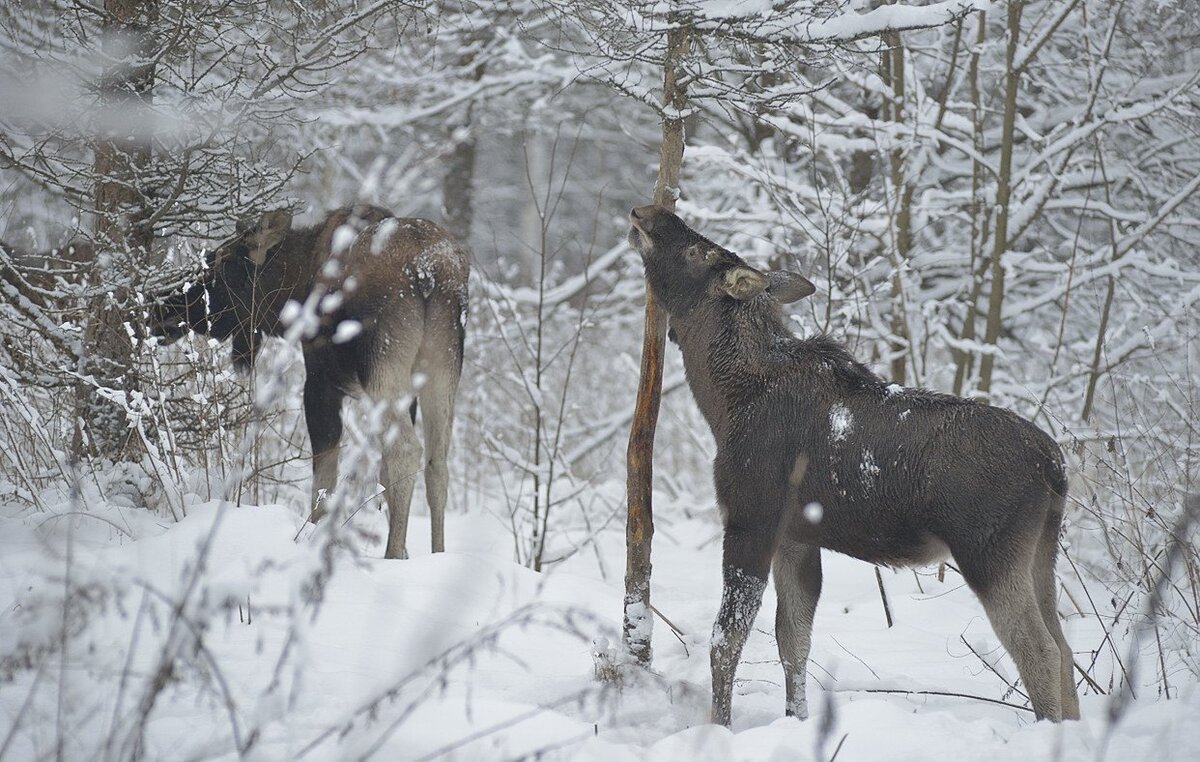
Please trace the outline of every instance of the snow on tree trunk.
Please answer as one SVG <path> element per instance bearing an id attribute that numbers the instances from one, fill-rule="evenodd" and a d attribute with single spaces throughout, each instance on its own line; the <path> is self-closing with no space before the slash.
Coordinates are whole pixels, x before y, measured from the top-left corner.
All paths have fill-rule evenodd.
<path id="1" fill-rule="evenodd" d="M 155 73 L 151 27 L 157 16 L 157 0 L 105 0 L 101 48 L 110 64 L 99 84 L 101 116 L 94 146 L 94 187 L 96 254 L 91 267 L 93 291 L 84 338 L 85 347 L 80 369 L 84 380 L 77 385 L 76 422 L 74 444 L 75 456 L 92 455 L 115 459 L 129 458 L 133 442 L 125 411 L 116 397 L 134 390 L 137 384 L 132 365 L 133 346 L 126 325 L 126 299 L 129 289 L 110 285 L 122 279 L 121 268 L 146 259 L 153 236 L 149 204 L 138 179 L 151 160 L 149 104 Z"/>

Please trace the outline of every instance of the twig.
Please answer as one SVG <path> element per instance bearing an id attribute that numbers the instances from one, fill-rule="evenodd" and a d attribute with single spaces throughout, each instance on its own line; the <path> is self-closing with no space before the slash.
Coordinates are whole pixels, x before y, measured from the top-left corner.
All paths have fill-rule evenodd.
<path id="1" fill-rule="evenodd" d="M 1157 633 L 1159 613 L 1171 570 L 1190 545 L 1187 541 L 1189 531 L 1193 523 L 1200 515 L 1200 495 L 1191 495 L 1186 499 L 1183 514 L 1170 533 L 1170 543 L 1158 577 L 1151 589 L 1145 605 L 1145 615 L 1135 628 L 1127 650 L 1128 674 L 1123 686 L 1111 694 L 1108 710 L 1109 723 L 1102 743 L 1100 759 L 1106 752 L 1113 733 L 1123 716 L 1131 700 L 1135 698 L 1133 681 L 1136 675 L 1138 653 L 1147 630 L 1153 630 Z"/>
<path id="2" fill-rule="evenodd" d="M 467 640 L 454 644 L 415 669 L 402 676 L 346 713 L 341 721 L 327 726 L 314 736 L 294 756 L 295 760 L 306 756 L 333 736 L 342 737 L 363 717 L 373 717 L 384 702 L 397 700 L 403 691 L 423 677 L 427 677 L 430 685 L 445 684 L 445 675 L 452 670 L 472 660 L 477 652 L 486 649 L 497 650 L 499 637 L 512 626 L 529 627 L 540 626 L 581 637 L 578 619 L 592 619 L 588 613 L 571 610 L 563 612 L 550 609 L 540 604 L 529 604 L 518 609 L 502 619 L 479 630 Z M 369 747 L 366 756 L 379 749 L 411 715 L 425 698 L 426 690 L 417 688 L 413 699 L 405 704 Z"/>
<path id="3" fill-rule="evenodd" d="M 846 733 L 842 737 L 835 748 L 834 752 L 830 758 L 829 762 L 835 762 L 836 759 L 849 735 L 850 734 Z"/>
<path id="4" fill-rule="evenodd" d="M 98 515 L 81 510 L 72 510 L 59 513 L 55 513 L 48 516 L 37 525 L 39 529 L 48 523 L 66 517 L 76 516 L 95 520 L 107 524 L 127 538 L 134 539 L 133 535 L 127 530 L 111 520 Z"/>
<path id="5" fill-rule="evenodd" d="M 841 649 L 868 669 L 875 678 L 879 680 L 879 675 L 862 659 L 848 649 L 835 638 L 830 636 L 834 643 L 838 645 Z"/>
<path id="6" fill-rule="evenodd" d="M 1082 666 L 1078 662 L 1073 660 L 1074 667 L 1092 689 L 1101 695 L 1107 695 L 1107 694 Z"/>
<path id="7" fill-rule="evenodd" d="M 690 657 L 690 652 L 683 637 L 684 633 L 656 607 L 650 603 L 650 610 L 661 619 L 669 628 L 682 645 L 685 651 L 685 656 Z"/>
<path id="8" fill-rule="evenodd" d="M 884 586 L 880 569 L 877 564 L 874 568 L 875 574 L 888 628 L 892 628 L 894 624 L 889 602 Z"/>
<path id="9" fill-rule="evenodd" d="M 1013 683 L 1009 682 L 1009 680 L 998 672 L 992 664 L 985 659 L 968 643 L 962 635 L 960 635 L 960 640 L 979 660 L 988 670 L 1005 684 L 1011 691 L 1017 693 L 1028 701 L 1028 696 Z"/>
<path id="10" fill-rule="evenodd" d="M 1060 542 L 1060 551 L 1067 560 L 1076 576 L 1097 620 L 1103 625 L 1103 619 L 1089 589 L 1084 581 L 1083 576 L 1067 549 Z M 1112 637 L 1110 629 L 1106 628 L 1104 641 L 1107 642 L 1125 680 L 1129 682 L 1129 676 L 1124 663 Z M 1126 606 L 1134 593 L 1131 592 L 1121 610 Z M 1095 657 L 1098 658 L 1099 652 L 1098 650 Z"/>
<path id="11" fill-rule="evenodd" d="M 878 688 L 874 689 L 839 689 L 839 692 L 856 692 L 890 694 L 911 695 L 922 695 L 963 698 L 995 704 L 1026 712 L 1033 713 L 1031 708 L 996 699 L 964 693 L 930 690 L 910 690 Z"/>
<path id="12" fill-rule="evenodd" d="M 10 745 L 20 729 L 25 715 L 31 704 L 45 671 L 45 661 L 39 667 L 30 686 L 26 697 L 16 715 L 12 720 L 12 725 L 3 742 L 0 746 L 0 759 L 3 759 Z"/>
<path id="13" fill-rule="evenodd" d="M 592 685 L 562 697 L 546 705 L 534 707 L 522 713 L 459 737 L 435 750 L 417 758 L 414 762 L 429 762 L 435 759 L 444 758 L 473 742 L 487 737 L 499 731 L 516 726 L 521 723 L 535 718 L 569 702 L 581 700 L 591 693 L 605 688 Z M 581 741 L 588 736 L 584 734 L 572 739 L 568 739 L 568 743 Z"/>

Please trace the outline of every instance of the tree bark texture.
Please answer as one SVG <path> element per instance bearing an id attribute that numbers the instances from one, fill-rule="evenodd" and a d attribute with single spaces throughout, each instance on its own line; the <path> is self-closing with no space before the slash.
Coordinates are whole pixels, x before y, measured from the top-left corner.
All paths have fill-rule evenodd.
<path id="1" fill-rule="evenodd" d="M 473 216 L 473 184 L 476 164 L 477 142 L 472 103 L 468 101 L 461 109 L 461 117 L 449 128 L 447 137 L 451 147 L 444 157 L 446 170 L 443 179 L 443 214 L 447 229 L 464 244 L 470 245 Z M 486 64 L 479 60 L 479 52 L 487 45 L 491 30 L 480 29 L 470 35 L 468 48 L 458 57 L 457 66 L 471 80 L 478 83 L 486 72 Z"/>
<path id="2" fill-rule="evenodd" d="M 152 25 L 157 17 L 157 0 L 104 0 L 101 49 L 108 66 L 100 82 L 93 166 L 96 254 L 90 273 L 93 294 L 89 307 L 80 372 L 83 379 L 77 387 L 74 450 L 75 457 L 96 456 L 120 460 L 132 455 L 133 436 L 123 405 L 97 392 L 98 387 L 126 393 L 137 388 L 132 365 L 133 346 L 126 324 L 128 287 L 122 284 L 134 264 L 146 261 L 152 241 L 151 206 L 139 179 L 151 159 L 150 103 L 154 78 Z"/>
<path id="3" fill-rule="evenodd" d="M 473 183 L 477 150 L 476 139 L 471 132 L 469 108 L 462 128 L 451 132 L 452 150 L 445 156 L 446 170 L 443 180 L 443 212 L 447 229 L 460 241 L 469 246 L 471 234 L 473 215 Z"/>
<path id="4" fill-rule="evenodd" d="M 1004 285 L 1003 255 L 1007 247 L 1014 131 L 1019 84 L 1021 73 L 1016 64 L 1023 0 L 1009 0 L 1007 14 L 1006 81 L 996 199 L 996 222 L 991 263 L 991 286 L 984 340 L 989 350 L 981 357 L 979 390 L 985 394 L 990 394 L 995 356 L 1001 325 Z"/>
<path id="5" fill-rule="evenodd" d="M 970 274 L 972 278 L 971 289 L 966 301 L 960 337 L 964 343 L 974 341 L 976 312 L 983 284 L 984 268 L 980 266 L 987 224 L 987 216 L 980 201 L 984 169 L 977 157 L 972 160 L 971 200 L 970 214 L 971 226 Z M 973 124 L 972 143 L 976 157 L 982 156 L 983 151 L 984 119 L 981 107 L 981 96 L 979 84 L 979 59 L 986 37 L 986 12 L 982 11 L 978 15 L 976 37 L 967 72 Z M 974 355 L 966 349 L 957 349 L 955 355 L 956 367 L 952 390 L 955 395 L 962 395 L 973 365 Z"/>
<path id="6" fill-rule="evenodd" d="M 652 659 L 651 639 L 653 618 L 650 603 L 651 555 L 653 529 L 652 490 L 654 440 L 661 396 L 664 346 L 667 327 L 667 317 L 658 306 L 647 283 L 643 344 L 639 384 L 627 451 L 627 560 L 623 634 L 625 650 L 641 665 L 648 667 Z M 684 109 L 687 103 L 686 83 L 682 82 L 680 66 L 689 46 L 689 30 L 681 26 L 668 31 L 664 74 L 662 134 L 659 171 L 654 194 L 654 203 L 673 210 L 677 196 L 684 145 Z"/>
<path id="7" fill-rule="evenodd" d="M 890 323 L 891 338 L 889 343 L 891 378 L 896 383 L 905 384 L 907 373 L 907 354 L 910 350 L 910 341 L 902 275 L 903 268 L 910 258 L 911 240 L 911 210 L 912 190 L 907 180 L 905 151 L 898 145 L 891 149 L 889 156 L 894 203 L 891 215 L 894 241 L 894 257 L 891 290 Z M 905 72 L 904 49 L 899 32 L 889 32 L 882 37 L 888 48 L 884 51 L 881 68 L 885 82 L 891 85 L 891 92 L 890 120 L 897 125 L 897 136 L 902 130 L 905 119 Z"/>

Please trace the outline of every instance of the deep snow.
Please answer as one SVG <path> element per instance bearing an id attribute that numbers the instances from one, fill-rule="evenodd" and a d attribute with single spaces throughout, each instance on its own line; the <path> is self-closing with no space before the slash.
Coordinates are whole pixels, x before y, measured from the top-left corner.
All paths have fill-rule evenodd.
<path id="1" fill-rule="evenodd" d="M 293 511 L 277 506 L 196 505 L 176 524 L 112 504 L 75 517 L 7 510 L 0 522 L 0 641 L 5 660 L 32 643 L 55 649 L 62 631 L 61 602 L 70 546 L 69 579 L 95 592 L 91 613 L 68 643 L 66 667 L 57 655 L 41 656 L 42 670 L 15 665 L 0 687 L 0 740 L 21 720 L 2 757 L 33 760 L 51 755 L 62 737 L 67 758 L 91 759 L 142 691 L 169 631 L 169 609 L 143 600 L 182 599 L 198 547 L 221 516 L 193 611 L 214 621 L 202 638 L 209 654 L 178 670 L 156 704 L 145 736 L 148 759 L 234 759 L 237 737 L 261 732 L 249 756 L 255 759 L 505 759 L 543 752 L 551 757 L 601 761 L 830 759 L 849 760 L 1020 759 L 1194 759 L 1200 740 L 1200 697 L 1190 676 L 1178 700 L 1159 700 L 1149 688 L 1119 720 L 1107 742 L 1109 698 L 1088 691 L 1082 696 L 1084 720 L 1059 726 L 1033 722 L 1029 712 L 970 698 L 866 691 L 879 689 L 952 692 L 1022 704 L 965 644 L 1013 676 L 975 599 L 952 571 L 941 584 L 930 570 L 882 572 L 896 625 L 887 628 L 872 566 L 826 553 L 824 594 L 817 615 L 807 723 L 784 717 L 782 677 L 773 642 L 774 596 L 770 586 L 738 673 L 732 731 L 708 725 L 708 636 L 719 599 L 719 530 L 713 510 L 689 517 L 661 495 L 654 558 L 653 604 L 684 633 L 678 639 L 660 619 L 654 624 L 655 676 L 632 675 L 619 692 L 593 678 L 593 651 L 619 632 L 624 561 L 623 532 L 619 522 L 596 537 L 598 553 L 579 553 L 546 574 L 512 564 L 512 539 L 505 524 L 486 511 L 447 516 L 447 553 L 428 555 L 428 518 L 414 514 L 410 526 L 410 561 L 381 560 L 382 514 L 355 516 L 357 554 L 340 551 L 316 618 L 297 613 L 316 563 L 308 529 Z M 1092 618 L 1074 615 L 1065 628 L 1082 664 L 1100 644 L 1104 631 Z M 291 631 L 297 645 L 279 675 L 280 690 L 269 691 L 281 647 Z"/>

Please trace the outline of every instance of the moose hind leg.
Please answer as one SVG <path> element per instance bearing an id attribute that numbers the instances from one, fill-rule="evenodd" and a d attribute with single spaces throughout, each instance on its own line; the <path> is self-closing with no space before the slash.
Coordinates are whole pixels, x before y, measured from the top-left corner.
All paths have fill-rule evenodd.
<path id="1" fill-rule="evenodd" d="M 814 616 L 822 585 L 820 548 L 786 540 L 776 551 L 773 572 L 778 601 L 776 616 L 776 637 L 786 685 L 786 715 L 804 719 L 808 717 L 805 683 Z"/>
<path id="2" fill-rule="evenodd" d="M 449 478 L 447 461 L 453 425 L 454 405 L 457 381 L 457 372 L 452 377 L 447 373 L 436 373 L 429 376 L 419 395 L 425 443 L 426 460 L 424 466 L 426 498 L 430 511 L 432 552 L 441 552 L 445 550 L 444 530 Z"/>
<path id="3" fill-rule="evenodd" d="M 1059 647 L 1046 625 L 1028 564 L 1019 563 L 981 585 L 973 584 L 999 640 L 1016 664 L 1020 677 L 1028 692 L 1036 718 L 1057 722 L 1063 718 L 1062 695 L 1060 684 L 1061 656 Z M 972 583 L 972 576 L 967 576 L 967 582 Z M 967 566 L 959 558 L 960 566 Z"/>
<path id="4" fill-rule="evenodd" d="M 444 529 L 449 480 L 448 456 L 453 427 L 455 400 L 462 364 L 463 337 L 462 306 L 457 300 L 444 301 L 436 296 L 428 306 L 425 328 L 417 358 L 417 369 L 426 379 L 418 391 L 421 409 L 426 456 L 424 469 L 426 496 L 431 518 L 431 546 L 433 552 L 443 552 L 445 547 Z"/>
<path id="5" fill-rule="evenodd" d="M 328 498 L 337 484 L 340 441 L 342 434 L 341 408 L 345 395 L 327 374 L 322 371 L 318 362 L 306 361 L 306 377 L 303 395 L 306 422 L 313 454 L 313 476 L 309 519 L 316 523 L 326 514 Z"/>
<path id="6" fill-rule="evenodd" d="M 386 559 L 403 559 L 408 557 L 406 541 L 410 505 L 421 462 L 421 446 L 418 440 L 411 408 L 414 398 L 412 379 L 423 328 L 422 314 L 417 305 L 402 300 L 394 305 L 389 320 L 377 326 L 376 353 L 371 355 L 369 366 L 360 371 L 360 380 L 371 401 L 382 405 L 384 427 L 380 433 L 381 447 L 380 477 L 389 511 L 388 537 L 385 552 Z"/>
<path id="7" fill-rule="evenodd" d="M 417 437 L 416 429 L 405 407 L 395 406 L 395 414 L 387 416 L 388 423 L 384 433 L 380 472 L 389 509 L 389 527 L 385 559 L 404 559 L 408 557 L 406 545 L 407 528 L 411 501 L 422 456 L 421 445 Z"/>
<path id="8" fill-rule="evenodd" d="M 1062 715 L 1063 719 L 1080 719 L 1079 701 L 1074 676 L 1073 653 L 1065 637 L 1057 609 L 1057 585 L 1054 570 L 1061 514 L 1061 510 L 1052 512 L 1047 520 L 1035 551 L 1033 569 L 1033 579 L 1040 609 L 1045 624 L 1058 647 L 1060 656 L 1060 686 Z"/>
<path id="9" fill-rule="evenodd" d="M 710 658 L 712 681 L 712 723 L 730 726 L 733 681 L 745 642 L 760 607 L 769 571 L 772 549 L 772 536 L 764 531 L 726 530 L 724 538 L 723 583 L 722 600 L 713 631 Z"/>

